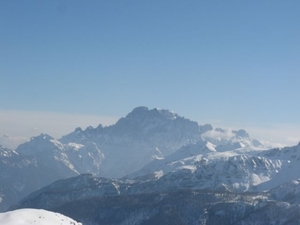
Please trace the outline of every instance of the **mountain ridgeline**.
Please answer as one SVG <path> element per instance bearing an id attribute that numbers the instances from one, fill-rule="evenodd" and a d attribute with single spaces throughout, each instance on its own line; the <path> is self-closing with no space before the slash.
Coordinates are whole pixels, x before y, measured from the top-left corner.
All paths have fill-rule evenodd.
<path id="1" fill-rule="evenodd" d="M 272 149 L 268 150 L 257 140 L 253 140 L 245 130 L 215 129 L 210 124 L 202 125 L 180 116 L 169 110 L 138 107 L 115 124 L 107 127 L 100 125 L 96 128 L 89 127 L 84 130 L 79 128 L 57 140 L 46 134 L 31 138 L 29 142 L 22 144 L 15 150 L 0 147 L 0 210 L 23 208 L 39 208 L 61 212 L 86 224 L 221 224 L 252 224 L 257 221 L 265 221 L 257 224 L 295 224 L 299 219 L 299 203 L 290 196 L 299 196 L 300 185 L 298 171 L 300 171 L 300 146 Z M 263 215 L 269 216 L 262 220 Z M 282 212 L 272 217 L 278 211 Z"/>
<path id="2" fill-rule="evenodd" d="M 189 143 L 194 143 L 200 139 L 201 134 L 208 130 L 212 129 L 211 125 L 199 126 L 197 123 L 181 117 L 174 113 L 166 110 L 161 110 L 157 109 L 149 110 L 145 107 L 140 107 L 135 109 L 125 117 L 120 119 L 116 124 L 108 127 L 103 127 L 100 125 L 96 128 L 89 127 L 83 131 L 79 128 L 69 135 L 64 136 L 59 140 L 63 143 L 78 142 L 83 144 L 87 142 L 94 141 L 99 147 L 104 149 L 110 145 L 127 147 L 126 146 L 138 148 L 143 147 L 154 148 L 159 148 L 161 153 L 165 155 L 172 153 L 182 146 Z"/>
<path id="3" fill-rule="evenodd" d="M 96 128 L 89 127 L 84 130 L 80 128 L 76 128 L 74 132 L 68 134 L 57 140 L 46 134 L 31 138 L 29 142 L 19 145 L 16 150 L 11 150 L 2 148 L 0 162 L 1 169 L 0 174 L 1 179 L 0 194 L 1 192 L 0 210 L 4 210 L 31 192 L 36 190 L 57 180 L 74 176 L 84 173 L 89 173 L 99 176 L 111 178 L 119 178 L 133 173 L 141 169 L 148 163 L 156 159 L 162 159 L 175 152 L 181 147 L 208 140 L 213 144 L 217 145 L 219 150 L 230 150 L 247 146 L 257 146 L 261 144 L 257 141 L 251 139 L 245 130 L 231 131 L 231 136 L 225 139 L 223 133 L 228 132 L 220 128 L 213 129 L 211 125 L 199 125 L 198 123 L 182 117 L 171 111 L 157 108 L 149 110 L 147 107 L 137 107 L 125 117 L 120 119 L 116 124 L 106 127 L 100 125 Z M 219 134 L 222 138 L 215 138 L 215 134 Z M 213 135 L 209 135 L 212 131 Z"/>

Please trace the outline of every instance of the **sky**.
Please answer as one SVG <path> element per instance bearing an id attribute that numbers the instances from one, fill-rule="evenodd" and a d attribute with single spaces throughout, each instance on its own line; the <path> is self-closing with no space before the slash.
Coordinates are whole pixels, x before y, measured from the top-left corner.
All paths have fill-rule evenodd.
<path id="1" fill-rule="evenodd" d="M 216 0 L 209 1 L 201 0 L 150 0 L 107 1 L 101 0 L 62 0 L 41 1 L 1 0 L 0 8 L 0 136 L 5 134 L 19 138 L 29 137 L 43 132 L 57 137 L 70 132 L 79 126 L 83 127 L 112 124 L 138 106 L 155 107 L 172 110 L 180 115 L 203 124 L 208 123 L 217 126 L 246 129 L 251 136 L 263 141 L 286 145 L 297 144 L 300 139 L 300 104 L 298 104 L 300 73 L 300 1 L 296 0 L 285 1 L 273 0 L 260 1 Z"/>

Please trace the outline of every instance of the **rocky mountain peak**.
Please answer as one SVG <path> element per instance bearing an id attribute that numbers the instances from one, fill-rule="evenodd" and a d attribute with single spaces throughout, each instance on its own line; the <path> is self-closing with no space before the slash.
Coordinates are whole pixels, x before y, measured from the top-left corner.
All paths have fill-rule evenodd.
<path id="1" fill-rule="evenodd" d="M 125 118 L 125 119 L 134 120 L 138 120 L 136 121 L 143 120 L 150 120 L 154 118 L 157 118 L 169 120 L 173 120 L 177 118 L 178 116 L 175 112 L 168 110 L 164 109 L 156 108 L 150 110 L 149 108 L 144 106 L 140 106 L 133 109 Z"/>
<path id="2" fill-rule="evenodd" d="M 33 137 L 29 140 L 32 141 L 43 141 L 41 140 L 49 141 L 53 139 L 54 139 L 54 138 L 47 134 L 42 133 L 38 136 Z"/>

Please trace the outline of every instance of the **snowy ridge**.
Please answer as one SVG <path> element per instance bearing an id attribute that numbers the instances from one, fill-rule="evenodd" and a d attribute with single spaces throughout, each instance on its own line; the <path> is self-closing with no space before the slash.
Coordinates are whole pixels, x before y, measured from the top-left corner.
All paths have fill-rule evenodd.
<path id="1" fill-rule="evenodd" d="M 191 144 L 184 146 L 172 154 L 163 158 L 155 159 L 149 163 L 145 165 L 142 169 L 130 175 L 126 176 L 126 178 L 133 178 L 137 177 L 148 176 L 152 174 L 159 174 L 163 175 L 175 170 L 175 168 L 187 165 L 189 166 L 195 161 L 199 160 L 199 156 L 210 152 L 215 152 L 215 146 L 208 142 L 203 141 L 199 141 L 195 144 Z M 194 160 L 193 162 L 189 161 Z"/>
<path id="2" fill-rule="evenodd" d="M 35 157 L 41 164 L 48 165 L 52 168 L 60 167 L 63 175 L 65 170 L 67 174 L 70 170 L 78 174 L 72 163 L 70 162 L 65 152 L 64 151 L 64 147 L 61 143 L 50 136 L 46 134 L 42 134 L 38 136 L 31 138 L 30 141 L 20 145 L 16 150 L 20 155 L 27 156 Z"/>
<path id="3" fill-rule="evenodd" d="M 296 180 L 292 180 L 288 182 L 274 188 L 269 191 L 270 196 L 276 200 L 288 202 L 295 204 L 300 204 L 300 179 Z"/>
<path id="4" fill-rule="evenodd" d="M 217 151 L 217 147 L 208 142 L 198 142 L 198 143 L 185 146 L 180 149 L 176 152 L 162 159 L 157 159 L 144 166 L 141 170 L 127 176 L 127 178 L 143 180 L 146 181 L 154 178 L 158 179 L 157 184 L 169 183 L 171 179 L 173 185 L 181 188 L 210 189 L 217 189 L 222 187 L 228 190 L 237 192 L 252 191 L 265 191 L 275 187 L 291 180 L 298 179 L 299 175 L 297 171 L 300 171 L 299 156 L 298 146 L 291 147 L 287 147 L 282 150 L 275 149 L 267 150 L 256 148 L 242 148 L 229 151 Z M 274 153 L 279 151 L 286 155 L 280 159 L 280 157 L 274 157 Z"/>
<path id="5" fill-rule="evenodd" d="M 17 203 L 22 198 L 34 191 L 59 179 L 75 176 L 81 173 L 92 173 L 97 174 L 100 169 L 101 163 L 104 157 L 102 153 L 94 143 L 90 143 L 85 146 L 73 143 L 63 144 L 50 136 L 42 133 L 40 136 L 34 137 L 28 142 L 20 145 L 15 151 L 1 147 L 0 150 L 0 193 L 1 197 L 0 206 L 0 212 L 6 209 L 10 206 Z"/>
<path id="6" fill-rule="evenodd" d="M 21 209 L 17 210 L 3 213 L 0 213 L 0 224 L 7 225 L 28 225 L 32 224 L 45 225 L 81 225 L 83 224 L 77 222 L 74 220 L 59 213 L 56 213 L 44 210 L 32 209 Z"/>
<path id="7" fill-rule="evenodd" d="M 60 167 L 60 174 L 67 174 L 63 177 L 69 177 L 70 175 L 84 173 L 90 173 L 97 174 L 99 171 L 102 162 L 104 158 L 103 154 L 94 142 L 90 142 L 85 145 L 75 143 L 71 143 L 63 144 L 58 140 L 46 134 L 42 134 L 33 138 L 32 137 L 30 141 L 20 145 L 16 150 L 17 153 L 24 156 L 28 156 L 33 157 L 41 164 L 47 165 L 49 167 L 53 168 Z"/>
<path id="8" fill-rule="evenodd" d="M 259 156 L 263 150 L 248 151 L 248 154 L 240 154 L 241 149 L 235 151 L 223 152 L 217 152 L 214 145 L 208 142 L 199 142 L 194 145 L 187 145 L 176 152 L 163 159 L 154 160 L 141 170 L 122 179 L 111 179 L 97 178 L 91 175 L 83 175 L 65 180 L 58 181 L 31 194 L 20 203 L 19 207 L 39 207 L 48 209 L 57 207 L 58 201 L 63 204 L 77 200 L 93 197 L 101 197 L 139 194 L 157 192 L 171 192 L 188 189 L 195 190 L 210 190 L 238 193 L 267 191 L 280 185 L 285 185 L 280 190 L 287 190 L 288 193 L 298 196 L 299 181 L 294 181 L 288 186 L 290 177 L 285 175 L 290 174 L 299 178 L 300 165 L 296 163 L 286 160 L 270 159 L 265 157 Z M 275 196 L 275 188 L 270 195 Z M 298 165 L 292 169 L 291 165 Z M 286 187 L 294 187 L 295 188 L 284 188 Z M 281 200 L 284 198 L 276 198 Z"/>

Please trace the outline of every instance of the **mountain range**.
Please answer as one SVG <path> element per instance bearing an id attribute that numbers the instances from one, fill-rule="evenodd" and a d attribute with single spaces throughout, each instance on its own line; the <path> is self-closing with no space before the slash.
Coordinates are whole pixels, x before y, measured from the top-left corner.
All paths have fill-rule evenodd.
<path id="1" fill-rule="evenodd" d="M 89 127 L 84 130 L 79 128 L 57 140 L 46 134 L 31 138 L 29 142 L 20 145 L 14 150 L 0 147 L 0 210 L 23 208 L 40 208 L 60 212 L 87 224 L 221 224 L 251 224 L 255 221 L 263 221 L 261 216 L 268 215 L 265 221 L 281 224 L 292 224 L 296 221 L 300 221 L 298 202 L 292 196 L 299 197 L 300 145 L 282 148 L 267 149 L 257 140 L 251 139 L 249 134 L 244 130 L 235 130 L 215 128 L 208 124 L 202 125 L 180 116 L 169 110 L 138 107 L 115 124 L 107 127 L 100 125 L 95 128 Z M 277 211 L 282 212 L 272 216 Z"/>

